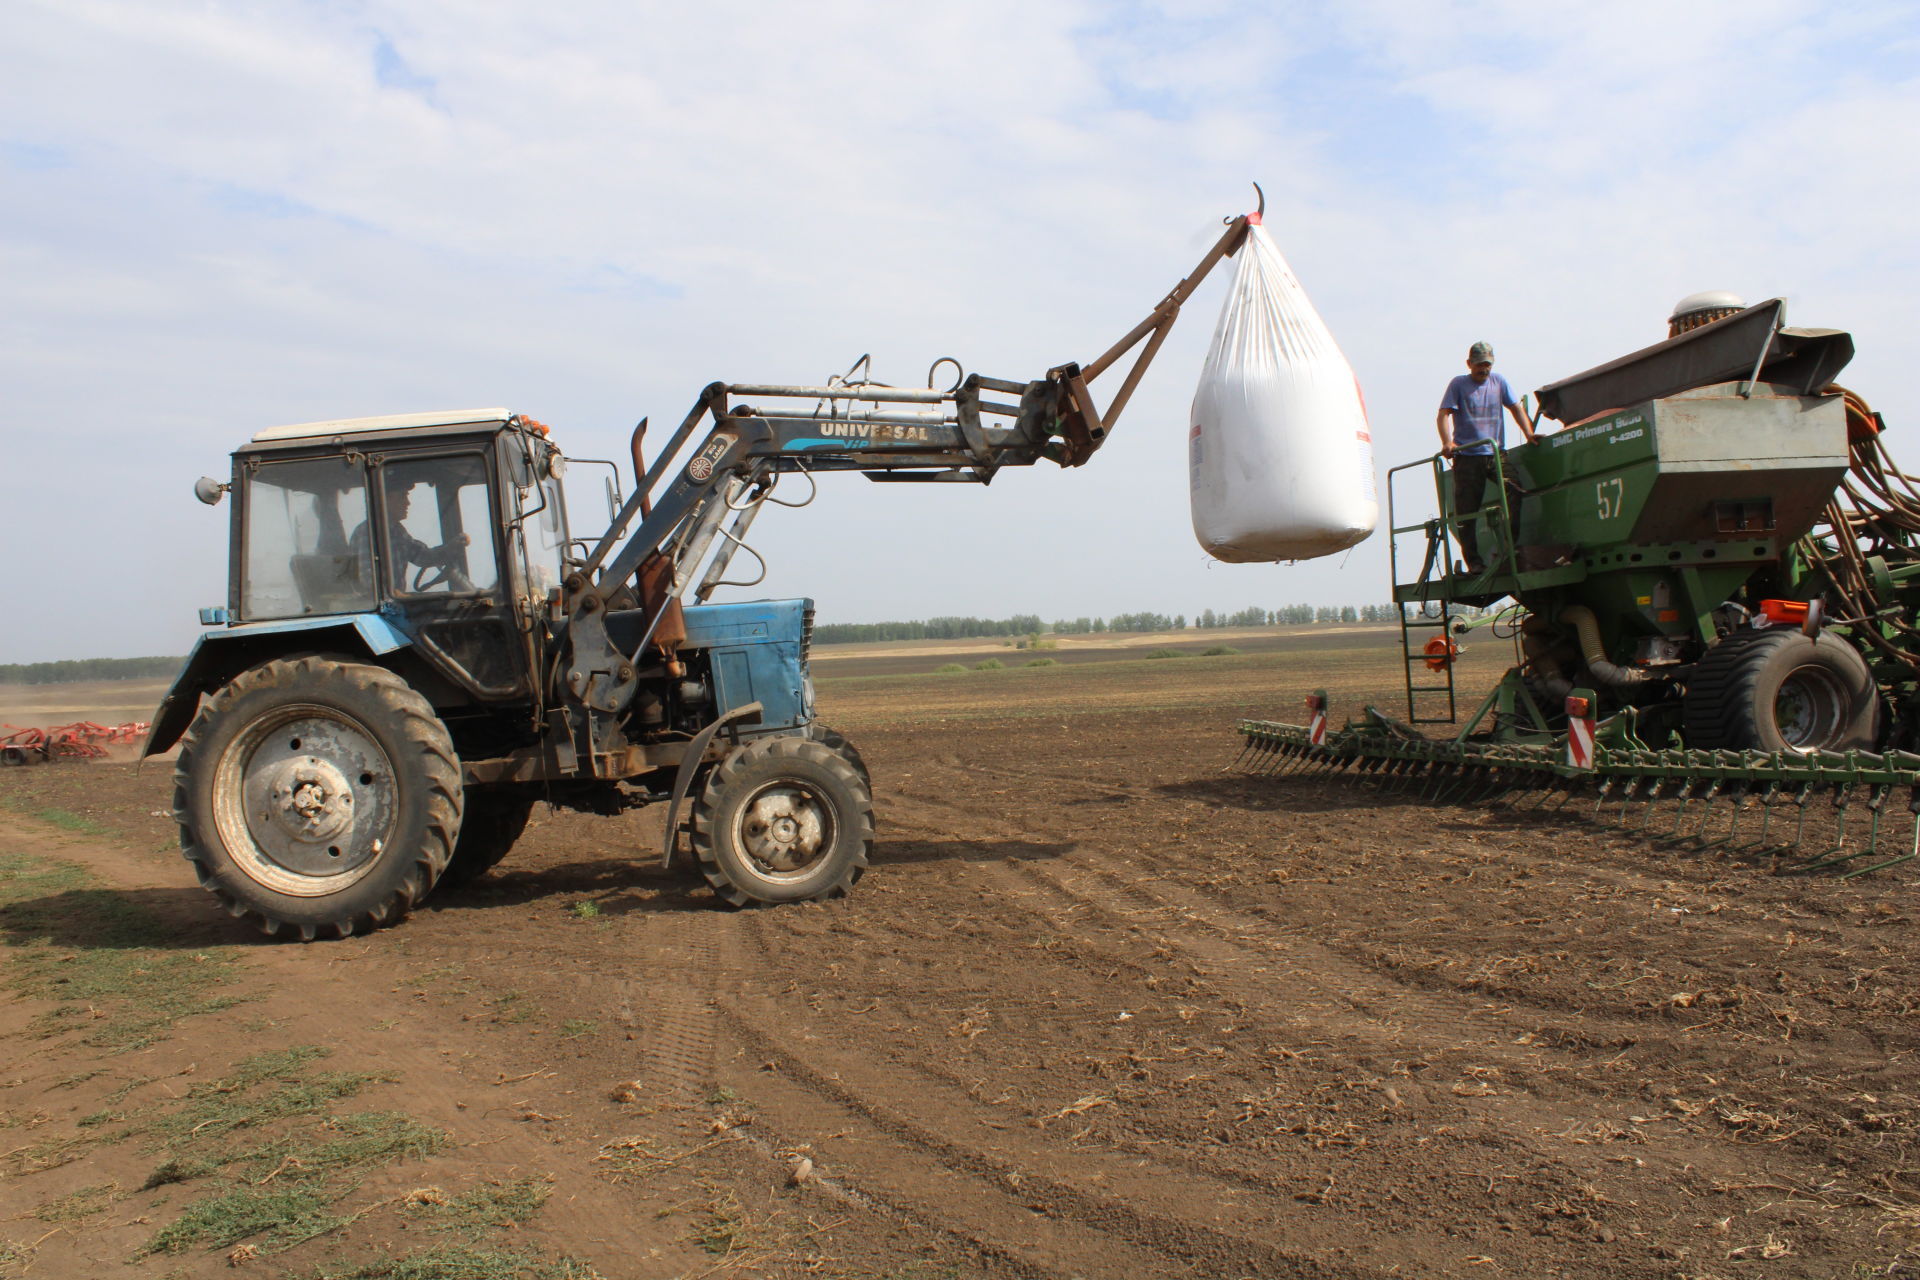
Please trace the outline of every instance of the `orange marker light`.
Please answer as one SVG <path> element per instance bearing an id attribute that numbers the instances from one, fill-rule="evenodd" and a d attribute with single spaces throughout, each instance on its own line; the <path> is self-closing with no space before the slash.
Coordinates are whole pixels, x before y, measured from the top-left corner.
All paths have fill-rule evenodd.
<path id="1" fill-rule="evenodd" d="M 1433 671 L 1442 671 L 1451 666 L 1460 652 L 1460 646 L 1449 637 L 1435 636 L 1427 641 L 1423 647 L 1425 667 Z"/>
<path id="2" fill-rule="evenodd" d="M 1777 599 L 1762 600 L 1759 612 L 1773 625 L 1799 625 L 1805 621 L 1809 607 L 1806 602 Z"/>

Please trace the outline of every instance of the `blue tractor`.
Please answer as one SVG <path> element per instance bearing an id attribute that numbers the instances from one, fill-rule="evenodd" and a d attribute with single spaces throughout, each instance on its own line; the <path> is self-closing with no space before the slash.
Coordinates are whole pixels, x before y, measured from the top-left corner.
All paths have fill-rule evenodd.
<path id="1" fill-rule="evenodd" d="M 821 386 L 710 384 L 649 466 L 633 433 L 635 484 L 597 540 L 575 540 L 560 479 L 567 461 L 542 424 L 503 408 L 320 422 L 262 430 L 234 454 L 230 478 L 196 485 L 203 502 L 232 494 L 229 591 L 154 718 L 144 754 L 178 748 L 174 807 L 184 855 L 222 906 L 277 937 L 345 937 L 400 919 L 437 887 L 479 878 L 508 852 L 537 802 L 606 814 L 666 803 L 665 861 L 684 845 L 719 897 L 733 905 L 824 899 L 845 893 L 866 869 L 874 826 L 867 768 L 848 740 L 815 721 L 808 661 L 813 608 L 807 599 L 711 604 L 758 511 L 828 472 L 858 471 L 877 481 L 989 482 L 1002 466 L 1084 463 L 1100 445 L 1191 290 L 1246 234 L 1243 216 L 1143 323 L 1088 367 L 1067 363 L 1028 383 L 964 375 L 945 388 L 883 386 L 856 369 Z M 1142 349 L 1103 415 L 1086 384 L 1143 341 Z"/>

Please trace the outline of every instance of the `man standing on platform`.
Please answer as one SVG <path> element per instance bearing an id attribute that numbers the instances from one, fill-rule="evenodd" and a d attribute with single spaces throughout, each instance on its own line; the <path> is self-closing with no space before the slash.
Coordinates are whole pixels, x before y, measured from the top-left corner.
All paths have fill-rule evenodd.
<path id="1" fill-rule="evenodd" d="M 1453 501 L 1457 534 L 1467 573 L 1478 576 L 1486 567 L 1479 550 L 1478 525 L 1482 522 L 1467 518 L 1481 507 L 1496 470 L 1495 453 L 1504 448 L 1503 409 L 1510 414 L 1529 443 L 1536 437 L 1504 377 L 1492 371 L 1494 353 L 1489 342 L 1474 342 L 1467 356 L 1468 374 L 1455 376 L 1448 384 L 1436 421 L 1443 456 L 1451 460 Z"/>

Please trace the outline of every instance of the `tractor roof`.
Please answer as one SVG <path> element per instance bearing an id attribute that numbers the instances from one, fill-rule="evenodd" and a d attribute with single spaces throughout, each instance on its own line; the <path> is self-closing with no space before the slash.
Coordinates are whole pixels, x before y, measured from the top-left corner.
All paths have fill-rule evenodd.
<path id="1" fill-rule="evenodd" d="M 505 407 L 432 411 L 351 419 L 333 420 L 270 427 L 257 432 L 251 439 L 256 443 L 282 443 L 310 438 L 369 433 L 384 433 L 504 422 L 515 415 Z"/>

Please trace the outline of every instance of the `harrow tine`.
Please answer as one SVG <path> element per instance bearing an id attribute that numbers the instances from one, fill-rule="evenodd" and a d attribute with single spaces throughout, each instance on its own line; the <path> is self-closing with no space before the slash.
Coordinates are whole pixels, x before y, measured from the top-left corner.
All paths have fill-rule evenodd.
<path id="1" fill-rule="evenodd" d="M 1255 750 L 1258 740 L 1254 734 L 1248 733 L 1243 737 L 1243 744 L 1239 752 L 1226 768 L 1226 772 L 1235 772 L 1241 765 Z"/>
<path id="2" fill-rule="evenodd" d="M 1646 780 L 1640 775 L 1626 775 L 1620 790 L 1620 808 L 1609 825 L 1617 829 L 1624 830 L 1630 809 L 1636 798 L 1636 794 Z M 1600 805 L 1596 801 L 1596 815 L 1600 810 Z"/>
<path id="3" fill-rule="evenodd" d="M 1647 806 L 1638 834 L 1645 838 L 1657 809 L 1661 793 L 1667 780 L 1663 777 L 1655 777 L 1643 799 Z"/>
<path id="4" fill-rule="evenodd" d="M 1761 798 L 1762 822 L 1759 834 L 1755 840 L 1734 847 L 1732 851 L 1744 853 L 1765 847 L 1770 827 L 1771 816 L 1781 785 L 1777 779 L 1769 782 Z"/>
<path id="5" fill-rule="evenodd" d="M 1527 771 L 1508 765 L 1496 766 L 1496 787 L 1489 800 L 1490 804 L 1497 807 L 1506 802 L 1508 797 L 1527 788 L 1529 779 Z"/>
<path id="6" fill-rule="evenodd" d="M 1835 843 L 1807 860 L 1783 869 L 1783 873 L 1790 874 L 1815 866 L 1824 865 L 1845 847 L 1846 839 L 1846 815 L 1851 796 L 1851 784 L 1844 782 L 1825 783 L 1832 789 L 1830 803 L 1836 814 Z M 1806 790 L 1810 797 L 1815 788 L 1824 784 L 1814 783 L 1807 786 Z M 1793 848 L 1799 848 L 1800 840 L 1798 831 Z M 1805 809 L 1803 805 L 1801 816 L 1803 827 L 1805 816 Z"/>
<path id="7" fill-rule="evenodd" d="M 1576 777 L 1561 780 L 1559 800 L 1547 811 L 1557 813 L 1568 805 L 1583 789 L 1583 780 Z"/>
<path id="8" fill-rule="evenodd" d="M 1849 879 L 1920 858 L 1920 788 L 1910 788 L 1907 808 L 1914 817 L 1913 836 L 1907 851 L 1899 856 L 1849 871 L 1841 875 L 1839 879 Z"/>
<path id="9" fill-rule="evenodd" d="M 1510 808 L 1516 812 L 1537 812 L 1553 792 L 1553 784 L 1559 780 L 1552 775 L 1543 775 L 1531 769 L 1523 769 L 1516 772 Z"/>
<path id="10" fill-rule="evenodd" d="M 1712 815 L 1713 802 L 1723 789 L 1723 779 L 1715 778 L 1710 783 L 1703 797 L 1702 814 L 1699 825 L 1690 838 L 1697 843 L 1704 838 L 1706 826 Z"/>
<path id="11" fill-rule="evenodd" d="M 1673 842 L 1680 838 L 1679 834 L 1686 819 L 1687 812 L 1694 798 L 1695 779 L 1686 778 L 1677 797 L 1679 803 L 1676 810 L 1674 826 L 1665 836 L 1656 838 L 1656 843 L 1664 844 Z"/>
<path id="12" fill-rule="evenodd" d="M 1844 805 L 1838 806 L 1842 812 L 1838 843 L 1825 854 L 1791 868 L 1793 874 L 1807 873 L 1830 866 L 1844 864 L 1863 857 L 1871 857 L 1876 853 L 1885 800 L 1892 789 L 1889 785 L 1871 787 L 1867 804 L 1871 819 L 1866 846 L 1849 853 L 1841 852 L 1844 842 Z M 1851 786 L 1843 789 L 1846 794 L 1851 795 Z"/>
<path id="13" fill-rule="evenodd" d="M 1435 797 L 1435 803 L 1456 803 L 1470 785 L 1472 780 L 1474 766 L 1461 762 L 1453 765 L 1446 776 L 1445 785 L 1440 788 Z"/>
<path id="14" fill-rule="evenodd" d="M 1641 823 L 1639 833 L 1642 838 L 1651 838 L 1651 826 L 1658 810 L 1658 803 L 1668 778 L 1658 778 L 1649 794 L 1647 812 Z"/>
<path id="15" fill-rule="evenodd" d="M 1698 847 L 1702 850 L 1717 848 L 1730 844 L 1737 833 L 1740 819 L 1752 797 L 1752 785 L 1744 781 L 1736 780 L 1729 784 L 1730 806 L 1731 810 L 1729 826 L 1725 835 L 1717 839 L 1700 843 Z"/>
<path id="16" fill-rule="evenodd" d="M 1561 779 L 1549 774 L 1544 782 L 1538 774 L 1529 774 L 1526 786 L 1526 794 L 1515 802 L 1514 807 L 1516 811 L 1539 812 L 1545 808 L 1548 801 L 1559 794 L 1558 785 Z M 1529 799 L 1533 800 L 1531 804 L 1525 802 Z"/>
<path id="17" fill-rule="evenodd" d="M 1611 775 L 1601 778 L 1590 817 L 1597 819 L 1601 813 L 1615 783 L 1615 778 Z M 1632 779 L 1628 778 L 1624 790 L 1630 790 L 1632 785 Z"/>
<path id="18" fill-rule="evenodd" d="M 1809 783 L 1802 785 L 1792 799 L 1797 811 L 1795 837 L 1789 848 L 1798 849 L 1803 841 L 1807 802 L 1811 797 L 1815 784 Z"/>

